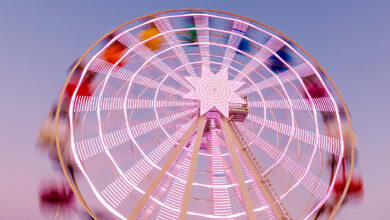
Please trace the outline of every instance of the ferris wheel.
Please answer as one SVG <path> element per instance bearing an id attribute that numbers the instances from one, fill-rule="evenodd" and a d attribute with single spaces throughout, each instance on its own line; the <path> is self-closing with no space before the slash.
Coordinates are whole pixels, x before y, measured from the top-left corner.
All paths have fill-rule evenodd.
<path id="1" fill-rule="evenodd" d="M 344 154 L 345 138 L 340 117 L 344 107 L 339 105 L 341 98 L 325 73 L 306 51 L 284 35 L 265 25 L 253 20 L 229 13 L 211 10 L 191 9 L 160 12 L 131 21 L 115 29 L 96 43 L 82 56 L 73 69 L 64 88 L 60 103 L 64 101 L 66 88 L 73 79 L 74 89 L 66 106 L 69 112 L 70 134 L 69 146 L 57 142 L 59 148 L 69 147 L 69 155 L 80 170 L 80 175 L 68 178 L 76 195 L 88 211 L 93 215 L 95 207 L 102 207 L 112 216 L 108 219 L 301 219 L 312 218 L 314 213 L 324 204 L 331 194 Z M 324 118 L 332 118 L 332 129 L 330 133 Z M 331 173 L 327 168 L 331 157 L 335 163 Z M 93 83 L 93 93 L 82 92 L 91 88 Z M 60 158 L 64 158 L 63 150 L 59 150 Z"/>

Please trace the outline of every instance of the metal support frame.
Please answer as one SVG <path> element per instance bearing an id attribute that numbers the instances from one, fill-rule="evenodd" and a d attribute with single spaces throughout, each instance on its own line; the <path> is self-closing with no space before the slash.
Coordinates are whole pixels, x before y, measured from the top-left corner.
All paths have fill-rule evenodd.
<path id="1" fill-rule="evenodd" d="M 247 186 L 245 182 L 243 172 L 241 168 L 234 144 L 235 140 L 234 138 L 235 136 L 232 129 L 231 129 L 227 119 L 224 116 L 222 119 L 223 130 L 224 130 L 227 141 L 227 143 L 231 157 L 234 172 L 236 174 L 242 197 L 244 202 L 248 217 L 251 220 L 255 220 L 256 218 L 255 213 L 254 215 L 253 207 Z"/>
<path id="2" fill-rule="evenodd" d="M 222 122 L 224 122 L 224 129 L 228 130 L 230 134 L 232 134 L 230 138 L 234 140 L 236 144 L 239 148 L 239 150 L 241 153 L 242 157 L 247 165 L 249 170 L 253 175 L 254 178 L 264 195 L 266 200 L 270 206 L 270 207 L 275 215 L 276 215 L 277 219 L 283 220 L 286 219 L 290 219 L 288 215 L 287 210 L 284 212 L 277 202 L 281 200 L 279 198 L 275 198 L 276 195 L 272 194 L 272 193 L 269 188 L 266 184 L 271 184 L 261 175 L 263 174 L 259 173 L 255 165 L 246 151 L 247 147 L 242 145 L 242 143 L 237 136 L 237 130 L 235 133 L 234 130 L 231 125 L 226 119 Z"/>
<path id="3" fill-rule="evenodd" d="M 145 193 L 139 201 L 128 218 L 128 220 L 132 220 L 135 219 L 143 208 L 147 201 L 148 200 L 149 200 L 151 195 L 155 190 L 161 181 L 164 176 L 165 176 L 167 171 L 171 166 L 188 141 L 191 136 L 194 132 L 194 131 L 197 126 L 199 127 L 203 122 L 203 128 L 204 126 L 204 117 L 203 117 L 194 122 L 192 126 L 188 129 L 181 139 L 177 146 L 176 146 L 171 154 L 158 174 L 149 186 Z M 198 128 L 198 132 L 199 134 L 199 130 Z M 196 122 L 198 121 L 199 123 Z"/>
<path id="4" fill-rule="evenodd" d="M 188 173 L 187 180 L 186 184 L 182 201 L 180 215 L 179 214 L 179 219 L 185 219 L 187 214 L 190 200 L 190 198 L 192 191 L 192 187 L 194 180 L 198 157 L 200 149 L 201 140 L 203 135 L 206 120 L 205 115 L 204 115 L 200 117 L 197 132 L 193 151 L 191 161 L 190 167 Z"/>

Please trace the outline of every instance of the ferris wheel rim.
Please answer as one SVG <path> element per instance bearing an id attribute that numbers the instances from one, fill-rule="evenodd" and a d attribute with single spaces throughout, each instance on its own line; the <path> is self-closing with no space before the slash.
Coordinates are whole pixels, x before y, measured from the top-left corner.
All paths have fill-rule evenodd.
<path id="1" fill-rule="evenodd" d="M 65 167 L 63 157 L 61 153 L 61 148 L 58 135 L 58 128 L 59 110 L 61 106 L 64 92 L 65 88 L 74 72 L 76 68 L 89 52 L 100 42 L 109 35 L 113 33 L 123 27 L 133 22 L 144 18 L 161 14 L 166 13 L 182 11 L 206 11 L 225 14 L 234 16 L 242 18 L 258 24 L 265 27 L 270 29 L 275 32 L 279 34 L 290 41 L 294 45 L 295 45 L 308 56 L 311 60 L 315 62 L 317 66 L 321 69 L 336 91 L 338 97 L 342 103 L 342 107 L 346 110 L 345 103 L 339 91 L 333 81 L 319 63 L 304 49 L 298 44 L 285 35 L 269 26 L 257 21 L 250 18 L 232 13 L 222 11 L 218 10 L 206 9 L 189 8 L 187 9 L 176 9 L 157 12 L 146 15 L 129 21 L 119 26 L 106 34 L 93 44 L 80 58 L 75 64 L 70 73 L 62 89 L 58 103 L 59 108 L 57 109 L 56 118 L 56 143 L 61 165 L 64 171 L 67 180 L 78 198 L 89 213 L 90 214 L 95 217 L 95 216 L 88 206 L 83 200 L 80 190 L 73 188 L 75 187 L 70 179 Z M 335 214 L 345 196 L 349 186 L 351 179 L 353 168 L 355 153 L 354 154 L 355 146 L 353 138 L 352 140 L 352 158 L 351 163 L 350 174 L 345 188 L 343 194 L 331 216 Z M 348 111 L 345 111 L 346 113 L 349 125 L 351 125 L 350 117 Z"/>

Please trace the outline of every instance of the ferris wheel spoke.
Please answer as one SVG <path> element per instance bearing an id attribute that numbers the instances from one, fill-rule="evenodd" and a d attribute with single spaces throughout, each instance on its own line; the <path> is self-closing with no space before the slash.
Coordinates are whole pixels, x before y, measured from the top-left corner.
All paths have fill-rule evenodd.
<path id="1" fill-rule="evenodd" d="M 245 205 L 243 199 L 240 195 L 240 188 L 237 180 L 231 169 L 231 167 L 229 163 L 228 165 L 226 158 L 225 158 L 221 156 L 220 158 L 222 163 L 223 168 L 226 174 L 226 176 L 228 180 L 232 185 L 233 183 L 233 189 L 238 197 L 239 200 L 243 208 Z M 225 142 L 224 137 L 219 137 L 220 142 Z M 250 183 L 251 181 L 252 180 L 247 180 L 246 183 Z M 223 132 L 222 135 L 224 135 Z M 226 144 L 227 143 L 223 144 L 226 145 Z M 228 154 L 229 156 L 229 153 Z"/>
<path id="2" fill-rule="evenodd" d="M 105 75 L 109 75 L 114 78 L 119 79 L 126 81 L 130 80 L 133 74 L 133 72 L 119 66 L 115 66 L 115 65 L 102 59 L 97 57 L 92 61 L 88 68 L 90 71 Z"/>
<path id="3" fill-rule="evenodd" d="M 161 84 L 160 86 L 160 82 L 158 82 L 154 80 L 147 77 L 141 76 L 142 75 L 137 75 L 134 80 L 134 83 L 150 88 L 158 89 L 163 92 L 171 94 L 176 95 L 183 97 L 185 94 L 185 93 L 179 90 L 169 86 Z"/>
<path id="4" fill-rule="evenodd" d="M 160 31 L 165 33 L 165 35 L 164 36 L 170 46 L 180 45 L 180 43 L 179 39 L 175 33 L 176 32 L 169 32 L 173 30 L 173 28 L 169 20 L 167 19 L 160 19 L 155 22 L 155 23 L 157 27 Z M 196 74 L 190 63 L 188 58 L 183 48 L 181 47 L 174 47 L 173 50 L 178 58 L 184 65 L 187 71 L 191 76 L 195 77 L 197 75 Z"/>
<path id="5" fill-rule="evenodd" d="M 185 111 L 179 112 L 175 114 L 169 115 L 159 119 L 158 121 L 157 119 L 150 121 L 141 123 L 130 127 L 130 131 L 131 131 L 134 137 L 137 137 L 145 134 L 152 131 L 161 126 L 163 126 L 173 122 L 179 119 L 190 115 L 195 113 L 199 109 L 197 108 L 192 108 Z"/>
<path id="6" fill-rule="evenodd" d="M 232 215 L 232 207 L 230 199 L 229 192 L 227 188 L 213 188 L 213 210 L 215 216 L 227 216 Z M 223 164 L 223 157 L 220 156 L 216 157 L 211 157 L 211 165 L 212 181 L 213 185 L 224 185 L 228 184 L 225 171 Z M 221 155 L 221 152 L 219 138 L 217 132 L 215 120 L 210 121 L 211 145 L 211 151 L 212 155 Z"/>
<path id="7" fill-rule="evenodd" d="M 88 69 L 88 70 L 101 74 L 105 75 L 109 75 L 114 78 L 119 79 L 126 81 L 130 81 L 134 73 L 124 68 L 117 66 L 102 59 L 98 58 L 97 58 L 92 61 L 92 62 Z M 185 93 L 175 88 L 168 86 L 164 85 L 160 85 L 160 89 L 159 86 L 160 82 L 157 81 L 144 76 L 138 75 L 134 78 L 134 83 L 147 87 L 157 89 L 158 87 L 161 91 L 175 95 L 183 96 Z"/>
<path id="8" fill-rule="evenodd" d="M 200 116 L 199 123 L 197 129 L 196 137 L 195 138 L 193 150 L 190 163 L 187 179 L 185 186 L 184 191 L 179 218 L 180 219 L 184 219 L 187 215 L 193 184 L 195 175 L 200 148 L 201 140 L 202 139 L 206 122 L 204 114 L 203 116 Z"/>
<path id="9" fill-rule="evenodd" d="M 311 172 L 307 172 L 306 176 L 304 174 L 306 169 L 301 165 L 294 160 L 289 157 L 285 155 L 280 162 L 279 165 L 282 168 L 291 176 L 296 180 L 301 181 L 300 185 L 301 184 L 311 193 L 319 199 L 323 197 L 326 192 L 328 188 L 328 184 L 319 177 Z M 270 158 L 275 161 L 279 159 L 282 155 L 278 148 L 265 140 L 261 138 L 256 138 L 255 134 L 241 125 L 237 124 L 237 126 L 247 138 L 255 140 L 254 144 L 263 152 Z"/>
<path id="10" fill-rule="evenodd" d="M 272 37 L 264 46 L 264 47 L 259 50 L 253 57 L 257 59 L 252 59 L 243 69 L 236 77 L 236 80 L 240 80 L 252 72 L 259 66 L 261 65 L 258 61 L 263 62 L 265 61 L 273 55 L 272 52 L 275 52 L 279 50 L 284 46 L 283 42 L 276 38 Z"/>
<path id="11" fill-rule="evenodd" d="M 154 100 L 150 99 L 126 99 L 126 109 L 151 109 L 155 107 L 157 108 L 182 107 L 190 107 L 197 106 L 197 103 L 192 101 L 178 101 L 174 100 L 170 101 L 164 100 L 157 100 L 155 105 Z M 92 112 L 97 111 L 97 106 L 99 102 L 99 97 L 91 96 L 76 96 L 74 104 L 73 112 Z M 125 99 L 123 98 L 101 97 L 100 106 L 100 111 L 123 110 L 123 106 Z"/>
<path id="12" fill-rule="evenodd" d="M 316 74 L 314 70 L 309 64 L 305 63 L 304 63 L 297 66 L 292 69 L 287 70 L 276 75 L 261 81 L 260 82 L 240 90 L 236 92 L 241 95 L 246 94 L 246 95 L 257 91 L 257 89 L 262 90 L 267 88 L 271 88 L 280 85 L 279 81 L 276 79 L 278 79 L 283 83 L 287 83 L 296 80 L 298 80 L 298 78 L 303 78 L 312 75 Z M 297 77 L 294 71 L 298 74 L 298 77 Z"/>
<path id="13" fill-rule="evenodd" d="M 164 75 L 169 75 L 175 80 L 188 89 L 191 89 L 192 87 L 183 77 L 172 71 L 172 70 L 166 63 L 156 56 L 155 55 L 149 48 L 142 44 L 140 42 L 137 38 L 129 33 L 127 33 L 123 35 L 117 40 L 119 41 L 128 47 L 134 49 L 133 51 L 142 57 L 146 60 L 148 60 L 155 66 L 161 70 L 166 74 Z"/>
<path id="14" fill-rule="evenodd" d="M 193 123 L 190 129 L 188 129 L 186 133 L 183 136 L 178 145 L 173 151 L 156 177 L 153 181 L 149 186 L 147 190 L 136 206 L 133 210 L 128 219 L 135 219 L 138 215 L 141 210 L 144 206 L 147 201 L 155 190 L 161 181 L 162 179 L 166 174 L 168 170 L 176 159 L 183 148 L 187 143 L 191 136 L 193 134 L 196 127 L 197 123 Z M 199 121 L 201 123 L 202 121 L 202 117 Z M 199 127 L 200 123 L 199 125 L 198 123 L 198 129 Z"/>
<path id="15" fill-rule="evenodd" d="M 163 195 L 170 191 L 166 191 L 172 186 L 173 182 L 177 180 L 176 178 L 169 178 L 173 176 L 166 175 L 165 176 L 159 185 L 153 193 L 154 198 L 160 201 L 163 197 Z M 176 176 L 180 169 L 185 159 L 187 159 L 187 154 L 188 148 L 183 148 L 183 149 L 180 154 L 167 172 L 169 172 L 174 176 Z M 142 219 L 148 219 L 153 212 L 154 212 L 155 208 L 158 204 L 155 202 L 150 201 L 150 202 L 145 204 L 145 207 L 143 212 L 139 214 Z M 192 143 L 194 138 L 193 134 L 187 143 Z M 185 181 L 178 181 L 183 183 Z M 175 208 L 178 207 L 177 205 Z"/>
<path id="16" fill-rule="evenodd" d="M 248 103 L 249 107 L 256 108 L 261 108 L 280 109 L 284 109 L 288 110 L 290 109 L 290 105 L 288 101 L 284 99 L 282 100 L 268 100 L 264 102 L 265 101 L 249 101 Z M 329 97 L 323 97 L 319 98 L 312 98 L 313 103 L 316 111 L 327 112 L 336 112 L 336 108 L 334 106 L 331 98 Z M 312 111 L 314 110 L 311 105 L 309 100 L 307 99 L 291 99 L 292 107 L 295 110 L 301 110 Z"/>
<path id="17" fill-rule="evenodd" d="M 99 136 L 91 138 L 75 143 L 76 152 L 77 151 L 81 161 L 84 161 L 97 155 L 104 152 L 104 147 Z M 130 138 L 127 132 L 127 129 L 123 129 L 108 133 L 103 135 L 103 140 L 108 149 L 111 149 L 124 143 L 130 140 Z M 135 125 L 129 128 L 133 132 L 133 137 L 137 137 L 145 134 L 152 131 L 160 126 L 157 120 L 146 122 Z M 161 126 L 163 126 L 173 122 L 180 118 L 185 117 L 192 114 L 197 111 L 197 108 L 191 109 L 171 115 L 165 117 L 160 119 L 161 123 Z"/>
<path id="18" fill-rule="evenodd" d="M 287 136 L 291 135 L 292 127 L 293 126 L 270 120 L 265 120 L 259 117 L 249 113 L 247 119 L 251 121 L 264 126 Z M 319 138 L 318 147 L 322 150 L 326 151 L 335 155 L 340 155 L 341 144 L 340 139 L 334 138 L 323 134 L 319 134 Z M 292 138 L 301 141 L 315 147 L 316 141 L 316 133 L 308 130 L 295 127 L 292 134 Z"/>
<path id="19" fill-rule="evenodd" d="M 226 176 L 230 183 L 233 184 L 233 189 L 239 200 L 242 207 L 245 207 L 245 204 L 243 199 L 241 196 L 240 187 L 238 183 L 237 179 L 233 172 L 232 173 L 231 166 L 226 162 L 228 161 L 224 158 L 221 158 L 221 160 L 223 165 L 224 171 L 225 169 Z M 254 181 L 251 180 L 248 180 L 244 182 L 248 184 Z"/>
<path id="20" fill-rule="evenodd" d="M 79 157 L 81 161 L 86 161 L 88 159 L 98 155 L 104 152 L 104 147 L 102 143 L 100 138 L 97 136 L 98 137 L 93 137 L 88 139 L 76 142 L 75 143 L 75 147 L 77 154 Z M 119 129 L 121 130 L 114 131 L 103 135 L 103 140 L 108 149 L 111 149 L 117 147 L 126 142 L 130 141 L 130 138 L 127 133 L 127 129 Z M 185 124 L 179 124 L 175 126 L 181 128 Z M 145 144 L 151 144 L 153 143 L 152 139 L 150 142 L 146 142 Z"/>
<path id="21" fill-rule="evenodd" d="M 236 53 L 236 51 L 230 48 L 230 47 L 237 48 L 238 48 L 239 44 L 241 43 L 242 37 L 245 33 L 248 27 L 248 25 L 240 22 L 234 21 L 232 27 L 232 31 L 234 34 L 229 35 L 228 46 L 230 46 L 226 48 L 225 54 L 223 60 L 223 66 L 230 66 L 231 61 L 232 63 L 233 58 Z"/>
<path id="22" fill-rule="evenodd" d="M 207 16 L 199 15 L 194 15 L 194 20 L 196 28 L 200 28 L 197 31 L 198 40 L 200 44 L 199 47 L 202 61 L 203 65 L 209 69 L 210 69 L 210 55 L 209 36 L 209 30 L 208 32 L 209 24 L 209 19 Z"/>
<path id="23" fill-rule="evenodd" d="M 164 202 L 166 205 L 172 208 L 176 208 L 181 206 L 181 202 L 183 197 L 185 185 L 185 182 L 179 181 L 178 179 L 174 179 L 172 183 L 165 199 Z M 195 143 L 195 140 L 192 140 L 190 145 L 187 151 L 185 151 L 185 156 L 184 160 L 181 164 L 178 173 L 174 176 L 176 176 L 182 179 L 188 179 L 190 165 L 193 152 Z M 157 219 L 177 219 L 179 214 L 180 213 L 172 209 L 168 209 L 167 207 L 163 206 L 160 210 L 157 216 Z"/>
<path id="24" fill-rule="evenodd" d="M 120 205 L 133 191 L 135 186 L 138 186 L 145 177 L 149 175 L 153 168 L 149 160 L 156 164 L 170 152 L 175 145 L 175 143 L 168 137 L 164 142 L 159 145 L 155 147 L 153 151 L 139 161 L 128 170 L 125 173 L 126 180 L 121 176 L 115 180 L 101 191 L 102 196 L 106 195 L 106 199 L 114 208 Z M 175 151 L 170 154 L 173 159 L 176 158 L 175 154 L 176 150 L 184 145 L 195 128 L 196 123 L 196 119 L 192 119 L 181 128 L 172 135 L 172 138 L 176 141 L 181 140 L 175 149 Z M 163 167 L 160 172 L 166 173 L 165 167 Z"/>
<path id="25" fill-rule="evenodd" d="M 95 156 L 104 152 L 104 146 L 99 136 L 98 136 L 91 138 L 77 142 L 75 143 L 75 147 L 76 151 L 79 156 L 81 161 L 84 161 Z M 103 141 L 104 141 L 107 148 L 110 149 L 120 145 L 130 140 L 130 138 L 127 133 L 125 129 L 121 129 L 113 132 L 107 133 L 103 135 Z"/>
<path id="26" fill-rule="evenodd" d="M 82 162 L 97 155 L 104 152 L 104 146 L 99 136 L 91 138 L 81 141 L 75 143 L 75 148 Z M 108 149 L 111 149 L 124 143 L 130 140 L 130 137 L 127 132 L 127 129 L 122 129 L 113 132 L 107 133 L 103 135 L 103 140 Z M 136 125 L 131 127 L 134 137 L 137 137 L 151 131 L 155 129 L 159 126 L 157 120 L 154 120 Z M 196 109 L 191 109 L 189 110 L 165 117 L 160 119 L 162 125 L 168 124 L 182 117 L 192 114 L 198 110 Z"/>

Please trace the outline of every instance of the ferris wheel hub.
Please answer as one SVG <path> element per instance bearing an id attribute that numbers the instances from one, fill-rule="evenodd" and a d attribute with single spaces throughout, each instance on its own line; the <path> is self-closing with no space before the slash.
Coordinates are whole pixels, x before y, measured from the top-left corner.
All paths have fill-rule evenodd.
<path id="1" fill-rule="evenodd" d="M 221 114 L 228 118 L 229 118 L 229 103 L 236 103 L 243 104 L 247 103 L 240 97 L 234 91 L 241 87 L 245 83 L 241 81 L 234 81 L 228 80 L 228 75 L 227 68 L 223 69 L 216 74 L 213 74 L 207 67 L 203 66 L 202 71 L 202 77 L 185 77 L 189 82 L 195 89 L 185 95 L 184 98 L 192 99 L 196 100 L 200 100 L 200 115 L 203 115 L 209 111 L 214 108 L 218 110 Z"/>

